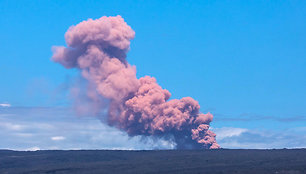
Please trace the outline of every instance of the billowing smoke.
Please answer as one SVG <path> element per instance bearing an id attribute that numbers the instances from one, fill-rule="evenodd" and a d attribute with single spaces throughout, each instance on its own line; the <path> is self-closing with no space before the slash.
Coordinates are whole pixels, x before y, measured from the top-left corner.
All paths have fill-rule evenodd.
<path id="1" fill-rule="evenodd" d="M 86 95 L 91 101 L 91 105 L 97 110 L 107 110 L 105 114 L 107 124 L 114 126 L 121 130 L 125 131 L 131 136 L 141 135 L 165 138 L 176 143 L 177 149 L 185 149 L 200 148 L 211 149 L 220 148 L 215 139 L 216 135 L 208 129 L 213 117 L 210 113 L 204 114 L 199 112 L 200 107 L 197 101 L 189 97 L 185 97 L 179 100 L 177 99 L 169 100 L 171 95 L 169 91 L 161 88 L 157 83 L 154 77 L 147 76 L 136 79 L 136 67 L 129 64 L 126 59 L 126 55 L 130 47 L 130 41 L 134 38 L 135 32 L 126 23 L 121 16 L 109 17 L 105 17 L 95 20 L 89 19 L 69 28 L 65 35 L 67 47 L 53 47 L 53 52 L 52 60 L 61 64 L 67 68 L 76 68 L 80 70 L 83 78 L 87 80 L 89 85 L 86 90 Z"/>

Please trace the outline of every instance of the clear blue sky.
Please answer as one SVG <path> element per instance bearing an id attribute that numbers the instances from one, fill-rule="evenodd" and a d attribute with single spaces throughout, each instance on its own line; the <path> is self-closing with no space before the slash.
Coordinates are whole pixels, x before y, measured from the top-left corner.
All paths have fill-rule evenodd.
<path id="1" fill-rule="evenodd" d="M 28 111 L 48 106 L 48 111 L 45 115 L 53 113 L 52 108 L 63 107 L 68 108 L 71 103 L 67 94 L 67 83 L 77 75 L 77 71 L 67 70 L 50 60 L 52 53 L 50 48 L 54 45 L 65 45 L 64 34 L 69 27 L 89 18 L 95 19 L 104 16 L 121 15 L 125 20 L 136 32 L 136 36 L 131 45 L 131 49 L 128 55 L 128 60 L 131 64 L 136 65 L 138 77 L 149 75 L 156 77 L 159 84 L 170 91 L 173 99 L 190 96 L 199 101 L 202 112 L 210 112 L 214 114 L 214 121 L 212 126 L 222 139 L 218 140 L 223 147 L 240 148 L 256 147 L 260 148 L 285 147 L 306 147 L 306 1 L 185 1 L 79 1 L 75 0 L 67 1 L 26 1 L 0 0 L 0 46 L 1 50 L 0 59 L 0 103 L 8 103 L 13 105 L 9 108 L 0 107 L 0 126 L 13 135 L 22 128 L 9 130 L 9 125 L 16 123 L 20 126 L 32 123 L 33 112 Z M 27 148 L 26 144 L 21 147 L 11 147 L 15 143 L 14 138 L 0 148 Z M 47 122 L 45 117 L 35 116 L 34 122 L 43 123 Z M 48 146 L 32 143 L 33 147 L 48 148 Z M 7 139 L 8 133 L 0 134 L 1 139 Z M 65 146 L 63 142 L 57 148 L 74 148 Z M 282 142 L 271 145 L 272 141 L 277 141 L 282 138 Z M 22 120 L 22 114 L 30 120 Z M 253 142 L 254 137 L 260 142 Z M 287 138 L 294 135 L 296 139 Z M 21 113 L 20 108 L 27 110 Z M 7 117 L 8 113 L 15 117 Z M 296 141 L 300 144 L 290 144 Z M 36 134 L 34 129 L 31 133 Z M 31 142 L 36 139 L 30 138 Z M 130 148 L 134 147 L 132 142 Z"/>

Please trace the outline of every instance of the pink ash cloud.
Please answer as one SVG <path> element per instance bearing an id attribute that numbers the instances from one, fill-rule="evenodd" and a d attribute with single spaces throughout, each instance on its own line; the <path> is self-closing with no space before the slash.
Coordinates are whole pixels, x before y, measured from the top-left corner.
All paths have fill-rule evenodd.
<path id="1" fill-rule="evenodd" d="M 126 59 L 126 55 L 130 47 L 130 42 L 136 34 L 121 16 L 109 17 L 104 17 L 95 20 L 89 19 L 69 28 L 65 35 L 67 46 L 53 47 L 53 53 L 52 60 L 63 65 L 66 68 L 75 68 L 79 69 L 83 78 L 87 80 L 88 85 L 85 94 L 90 101 L 90 106 L 77 99 L 78 107 L 82 110 L 87 107 L 92 107 L 96 111 L 107 109 L 106 113 L 102 114 L 106 116 L 106 123 L 128 133 L 131 136 L 151 136 L 165 138 L 175 143 L 177 149 L 191 149 L 195 148 L 212 149 L 220 148 L 216 141 L 216 135 L 208 129 L 213 117 L 210 113 L 204 114 L 199 112 L 200 107 L 197 101 L 190 97 L 185 97 L 181 99 L 177 99 L 169 100 L 171 95 L 169 91 L 158 85 L 154 77 L 147 76 L 137 79 L 136 74 L 136 67 L 129 64 Z"/>

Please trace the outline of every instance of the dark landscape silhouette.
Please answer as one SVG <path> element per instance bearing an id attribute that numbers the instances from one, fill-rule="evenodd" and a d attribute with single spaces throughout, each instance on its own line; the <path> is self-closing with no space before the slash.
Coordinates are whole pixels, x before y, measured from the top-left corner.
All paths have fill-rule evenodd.
<path id="1" fill-rule="evenodd" d="M 59 174 L 73 173 L 74 174 L 106 174 L 110 173 L 117 174 L 151 174 L 155 173 L 164 174 L 189 174 L 193 173 L 206 174 L 302 174 L 306 172 L 306 149 L 289 149 L 267 150 L 238 150 L 218 149 L 216 150 L 161 150 L 139 151 L 107 150 L 77 150 L 67 151 L 57 150 L 35 151 L 16 151 L 4 150 L 0 151 L 0 173 L 3 174 L 36 174 L 40 173 Z"/>

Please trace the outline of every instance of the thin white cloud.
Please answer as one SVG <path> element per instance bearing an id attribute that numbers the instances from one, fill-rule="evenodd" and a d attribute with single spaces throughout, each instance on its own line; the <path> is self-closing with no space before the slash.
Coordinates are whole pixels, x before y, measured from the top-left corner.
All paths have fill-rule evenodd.
<path id="1" fill-rule="evenodd" d="M 17 134 L 12 134 L 19 137 L 25 137 L 23 138 L 31 137 L 34 135 L 30 133 L 15 133 Z"/>
<path id="2" fill-rule="evenodd" d="M 267 146 L 267 144 L 266 143 L 252 142 L 239 142 L 235 140 L 232 141 L 224 142 L 223 141 L 222 146 L 223 148 L 238 149 L 267 149 L 272 148 L 271 146 Z"/>
<path id="3" fill-rule="evenodd" d="M 36 151 L 40 150 L 40 148 L 36 146 L 32 147 L 24 150 L 29 151 Z"/>
<path id="4" fill-rule="evenodd" d="M 52 139 L 51 140 L 55 141 L 59 141 L 67 139 L 66 138 L 62 136 L 55 136 L 50 138 Z"/>
<path id="5" fill-rule="evenodd" d="M 11 107 L 11 104 L 5 103 L 0 103 L 0 107 Z"/>
<path id="6" fill-rule="evenodd" d="M 240 136 L 243 133 L 248 131 L 248 129 L 241 128 L 229 127 L 224 127 L 220 128 L 214 128 L 213 130 L 217 135 L 217 140 L 221 140 L 225 138 L 236 136 Z"/>
<path id="7" fill-rule="evenodd" d="M 237 131 L 239 135 L 232 136 L 222 137 L 222 134 L 220 134 L 222 138 L 218 140 L 218 133 L 217 136 L 217 140 L 220 145 L 224 148 L 245 149 L 260 149 L 283 148 L 306 148 L 306 136 L 304 127 L 295 127 L 297 128 L 292 128 L 284 130 L 278 130 L 256 129 L 249 129 L 246 131 L 239 134 L 239 127 Z M 218 128 L 221 129 L 223 128 Z"/>
<path id="8" fill-rule="evenodd" d="M 110 149 L 114 148 L 119 149 L 133 149 L 137 150 L 150 149 L 171 149 L 175 146 L 169 142 L 159 139 L 144 138 L 136 136 L 137 137 L 130 137 L 125 133 L 115 128 L 107 126 L 106 124 L 101 123 L 101 121 L 94 117 L 76 117 L 71 113 L 70 109 L 46 108 L 16 108 L 12 107 L 9 113 L 13 115 L 9 117 L 0 117 L 0 139 L 3 140 L 0 144 L 0 149 L 7 148 L 7 149 L 26 150 L 30 147 L 38 147 L 45 150 L 48 149 Z M 0 110 L 5 114 L 4 110 Z"/>
<path id="9" fill-rule="evenodd" d="M 8 122 L 3 122 L 1 123 L 0 121 L 0 127 L 8 130 L 19 131 L 24 129 L 26 127 L 24 126 L 19 124 L 15 124 Z"/>

